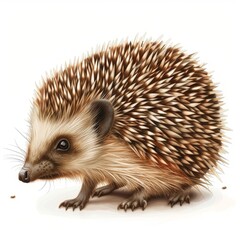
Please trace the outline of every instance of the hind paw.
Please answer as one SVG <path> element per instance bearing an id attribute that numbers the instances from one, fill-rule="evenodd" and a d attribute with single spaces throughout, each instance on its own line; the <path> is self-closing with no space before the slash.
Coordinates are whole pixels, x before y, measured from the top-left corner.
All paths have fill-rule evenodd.
<path id="1" fill-rule="evenodd" d="M 180 206 L 182 206 L 184 202 L 189 204 L 190 203 L 190 199 L 189 190 L 184 190 L 186 191 L 182 191 L 177 193 L 172 194 L 169 198 L 169 200 L 168 204 L 171 205 L 172 208 L 175 204 L 180 203 Z"/>

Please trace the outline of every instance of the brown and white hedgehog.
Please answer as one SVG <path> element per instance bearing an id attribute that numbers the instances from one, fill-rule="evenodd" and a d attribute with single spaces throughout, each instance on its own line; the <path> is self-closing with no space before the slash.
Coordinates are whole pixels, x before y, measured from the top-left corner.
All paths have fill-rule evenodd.
<path id="1" fill-rule="evenodd" d="M 83 209 L 91 196 L 102 196 L 108 194 L 117 189 L 125 187 L 132 193 L 130 198 L 120 204 L 119 208 L 123 210 L 140 208 L 145 209 L 150 198 L 161 195 L 167 196 L 172 206 L 177 203 L 190 202 L 189 194 L 191 187 L 204 184 L 206 180 L 206 173 L 213 171 L 221 159 L 220 152 L 222 148 L 222 120 L 220 112 L 220 101 L 216 94 L 215 87 L 204 67 L 198 64 L 192 55 L 187 55 L 178 48 L 167 46 L 163 42 L 145 41 L 136 41 L 107 47 L 77 63 L 72 64 L 48 77 L 41 87 L 37 91 L 37 95 L 33 105 L 30 121 L 30 133 L 29 144 L 24 166 L 19 174 L 19 179 L 24 182 L 30 182 L 37 179 L 74 178 L 80 178 L 83 182 L 80 193 L 76 198 L 64 201 L 60 206 L 73 209 L 78 208 Z"/>

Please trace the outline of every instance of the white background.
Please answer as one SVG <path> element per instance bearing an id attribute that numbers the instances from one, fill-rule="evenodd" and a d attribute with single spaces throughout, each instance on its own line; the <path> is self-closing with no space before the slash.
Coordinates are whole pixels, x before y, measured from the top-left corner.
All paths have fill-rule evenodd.
<path id="1" fill-rule="evenodd" d="M 239 7 L 236 1 L 129 1 L 40 1 L 36 3 L 32 1 L 0 1 L 0 22 L 1 26 L 0 45 L 1 70 L 0 81 L 0 112 L 1 116 L 0 133 L 0 209 L 0 239 L 76 239 L 215 239 L 240 239 L 239 229 L 240 223 L 240 161 L 239 157 L 240 139 L 239 52 Z M 209 191 L 205 190 L 194 194 L 191 204 L 170 208 L 165 200 L 155 200 L 149 203 L 149 207 L 143 212 L 139 210 L 127 213 L 116 210 L 117 205 L 124 199 L 124 195 L 117 193 L 101 199 L 92 200 L 83 211 L 67 211 L 57 208 L 60 202 L 76 195 L 80 187 L 80 183 L 62 180 L 47 184 L 42 190 L 43 182 L 24 184 L 18 181 L 17 175 L 19 168 L 15 168 L 17 164 L 9 154 L 13 154 L 5 148 L 16 149 L 12 146 L 17 144 L 25 150 L 26 142 L 16 129 L 24 133 L 28 132 L 28 116 L 35 87 L 46 73 L 83 54 L 93 50 L 98 46 L 113 40 L 126 38 L 133 39 L 138 33 L 141 37 L 146 33 L 146 38 L 156 39 L 162 35 L 171 42 L 180 44 L 189 53 L 198 52 L 199 61 L 207 64 L 207 69 L 213 74 L 213 81 L 218 83 L 224 97 L 227 120 L 227 126 L 232 130 L 226 134 L 231 138 L 231 143 L 226 147 L 229 153 L 225 155 L 230 165 L 223 167 L 224 173 L 220 175 L 221 181 L 213 177 Z M 11 199 L 10 195 L 16 195 L 16 199 Z M 226 191 L 221 188 L 227 186 Z"/>

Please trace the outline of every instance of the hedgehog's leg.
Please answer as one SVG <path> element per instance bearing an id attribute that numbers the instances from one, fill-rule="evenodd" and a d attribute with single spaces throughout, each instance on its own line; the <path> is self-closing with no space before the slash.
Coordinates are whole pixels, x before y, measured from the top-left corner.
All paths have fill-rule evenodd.
<path id="1" fill-rule="evenodd" d="M 121 203 L 118 207 L 118 209 L 125 209 L 123 210 L 127 211 L 127 209 L 131 209 L 133 211 L 137 208 L 141 208 L 143 210 L 147 207 L 148 201 L 147 203 L 147 198 L 145 193 L 144 190 L 139 190 L 135 192 L 134 192 L 132 196 L 126 201 Z"/>
<path id="2" fill-rule="evenodd" d="M 65 207 L 66 211 L 68 208 L 72 208 L 74 212 L 74 210 L 79 207 L 80 210 L 82 210 L 85 206 L 89 200 L 90 196 L 91 196 L 96 184 L 95 184 L 91 181 L 89 179 L 85 179 L 83 182 L 82 187 L 77 197 L 76 198 L 67 200 L 63 202 L 58 206 L 60 207 L 58 208 Z"/>
<path id="3" fill-rule="evenodd" d="M 119 188 L 120 186 L 119 187 L 116 183 L 112 182 L 114 183 L 111 183 L 107 185 L 100 187 L 94 190 L 93 195 L 92 193 L 92 197 L 97 197 L 95 196 L 99 197 L 107 195 L 111 193 L 115 190 Z"/>
<path id="4" fill-rule="evenodd" d="M 169 202 L 168 204 L 172 206 L 170 207 L 172 207 L 179 202 L 181 207 L 184 202 L 185 202 L 189 204 L 190 202 L 190 194 L 189 196 L 191 188 L 192 187 L 188 187 L 184 190 L 181 190 L 177 192 L 175 192 L 171 194 L 170 194 L 169 198 Z"/>

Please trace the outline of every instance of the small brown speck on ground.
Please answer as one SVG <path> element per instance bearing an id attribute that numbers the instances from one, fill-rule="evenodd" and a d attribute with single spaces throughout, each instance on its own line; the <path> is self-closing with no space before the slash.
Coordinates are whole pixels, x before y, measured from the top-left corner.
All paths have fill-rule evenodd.
<path id="1" fill-rule="evenodd" d="M 9 198 L 13 199 L 16 198 L 16 197 L 17 196 L 13 195 Z"/>
<path id="2" fill-rule="evenodd" d="M 223 191 L 224 190 L 228 188 L 225 186 L 222 187 Z"/>

